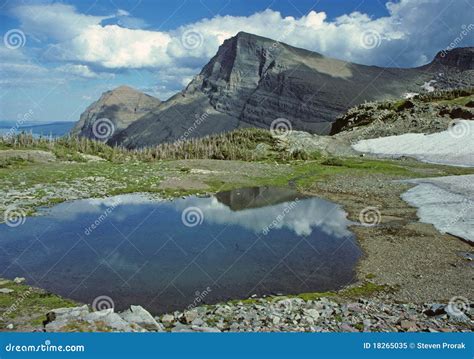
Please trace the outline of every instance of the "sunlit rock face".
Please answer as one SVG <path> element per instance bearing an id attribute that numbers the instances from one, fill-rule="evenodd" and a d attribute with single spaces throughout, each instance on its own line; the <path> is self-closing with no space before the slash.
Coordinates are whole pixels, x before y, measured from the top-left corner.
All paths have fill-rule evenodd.
<path id="1" fill-rule="evenodd" d="M 80 119 L 72 130 L 72 134 L 98 140 L 106 140 L 127 127 L 142 116 L 150 111 L 162 102 L 158 99 L 127 86 L 121 86 L 113 90 L 105 92 L 97 101 L 93 103 L 81 114 Z"/>

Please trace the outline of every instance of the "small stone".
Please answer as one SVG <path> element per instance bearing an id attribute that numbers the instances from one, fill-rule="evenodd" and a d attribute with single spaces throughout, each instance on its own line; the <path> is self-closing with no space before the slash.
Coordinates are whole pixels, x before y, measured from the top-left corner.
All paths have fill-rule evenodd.
<path id="1" fill-rule="evenodd" d="M 206 327 L 194 326 L 194 325 L 190 327 L 193 331 L 202 332 L 220 332 L 220 330 L 216 328 L 210 327 Z"/>
<path id="2" fill-rule="evenodd" d="M 205 324 L 204 320 L 203 320 L 200 318 L 195 318 L 197 319 L 193 320 L 191 324 L 194 326 L 203 326 Z"/>
<path id="3" fill-rule="evenodd" d="M 342 323 L 340 327 L 341 330 L 345 332 L 358 332 L 358 330 L 354 328 L 347 323 Z"/>
<path id="4" fill-rule="evenodd" d="M 350 303 L 348 304 L 347 305 L 347 309 L 350 311 L 354 312 L 361 313 L 363 310 L 359 304 L 357 303 Z"/>
<path id="5" fill-rule="evenodd" d="M 10 323 L 10 325 L 9 323 L 6 327 L 6 329 L 10 330 L 14 329 L 14 325 Z"/>
<path id="6" fill-rule="evenodd" d="M 320 316 L 318 310 L 314 309 L 308 309 L 304 311 L 305 315 L 306 315 L 313 319 L 314 320 L 318 320 Z"/>
<path id="7" fill-rule="evenodd" d="M 434 316 L 443 314 L 447 313 L 445 311 L 445 305 L 436 303 L 434 304 L 432 304 L 430 308 L 424 311 L 424 314 L 428 316 Z"/>
<path id="8" fill-rule="evenodd" d="M 19 284 L 23 283 L 25 280 L 25 278 L 21 277 L 15 277 L 13 281 L 15 282 L 13 283 Z"/>
<path id="9" fill-rule="evenodd" d="M 198 312 L 195 310 L 189 310 L 191 311 L 186 311 L 184 314 L 184 316 L 186 323 L 190 323 L 195 320 L 198 316 Z"/>
<path id="10" fill-rule="evenodd" d="M 407 320 L 402 320 L 400 323 L 401 328 L 406 330 L 415 329 L 417 328 L 417 326 L 415 322 Z"/>
<path id="11" fill-rule="evenodd" d="M 191 327 L 178 322 L 171 330 L 171 332 L 190 332 L 192 331 Z"/>
<path id="12" fill-rule="evenodd" d="M 9 294 L 13 292 L 14 292 L 14 290 L 7 288 L 0 288 L 0 293 L 5 294 Z"/>
<path id="13" fill-rule="evenodd" d="M 164 325 L 169 326 L 175 321 L 175 317 L 173 315 L 169 314 L 166 314 L 162 316 L 161 321 Z"/>

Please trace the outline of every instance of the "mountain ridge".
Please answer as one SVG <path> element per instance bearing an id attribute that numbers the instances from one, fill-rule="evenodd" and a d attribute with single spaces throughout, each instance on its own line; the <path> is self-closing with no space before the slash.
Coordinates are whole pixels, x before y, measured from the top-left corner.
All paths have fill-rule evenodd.
<path id="1" fill-rule="evenodd" d="M 401 97 L 405 94 L 422 91 L 424 86 L 434 86 L 444 88 L 469 85 L 474 82 L 474 72 L 472 68 L 472 48 L 462 48 L 444 52 L 444 57 L 439 54 L 429 64 L 415 68 L 388 68 L 356 64 L 327 57 L 315 52 L 298 48 L 267 38 L 239 31 L 236 36 L 225 40 L 211 59 L 183 90 L 157 106 L 125 128 L 118 131 L 109 140 L 109 144 L 135 148 L 145 147 L 186 138 L 198 137 L 245 127 L 270 128 L 273 121 L 283 118 L 289 121 L 294 129 L 321 134 L 328 134 L 335 119 L 351 107 L 364 102 Z"/>

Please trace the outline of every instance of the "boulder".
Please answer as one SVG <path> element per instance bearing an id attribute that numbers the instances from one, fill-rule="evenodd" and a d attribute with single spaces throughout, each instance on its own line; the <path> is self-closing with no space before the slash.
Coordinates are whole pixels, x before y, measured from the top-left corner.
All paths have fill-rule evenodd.
<path id="1" fill-rule="evenodd" d="M 171 326 L 174 321 L 175 321 L 175 317 L 173 315 L 169 314 L 166 314 L 162 316 L 161 321 L 165 326 Z"/>
<path id="2" fill-rule="evenodd" d="M 127 322 L 131 324 L 135 324 L 145 329 L 153 331 L 164 331 L 164 327 L 156 321 L 150 313 L 140 306 L 136 306 L 132 305 L 129 309 L 121 313 L 120 312 L 120 316 Z"/>

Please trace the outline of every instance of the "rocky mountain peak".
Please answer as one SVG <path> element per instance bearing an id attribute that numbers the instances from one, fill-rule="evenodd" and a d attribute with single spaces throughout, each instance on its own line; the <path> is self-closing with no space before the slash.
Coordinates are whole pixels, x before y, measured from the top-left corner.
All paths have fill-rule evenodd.
<path id="1" fill-rule="evenodd" d="M 100 119 L 109 119 L 113 125 L 113 129 L 110 130 L 111 134 L 116 133 L 127 127 L 142 116 L 150 111 L 161 103 L 160 100 L 137 90 L 131 87 L 123 85 L 111 90 L 104 92 L 99 99 L 90 105 L 81 115 L 80 119 L 71 132 L 74 135 L 78 135 L 93 138 L 97 138 L 94 134 L 93 127 L 95 122 Z"/>
<path id="2" fill-rule="evenodd" d="M 461 71 L 472 70 L 474 69 L 474 47 L 464 47 L 462 48 L 456 48 L 449 50 L 443 50 L 438 52 L 431 64 L 437 64 L 450 67 L 454 67 Z"/>

